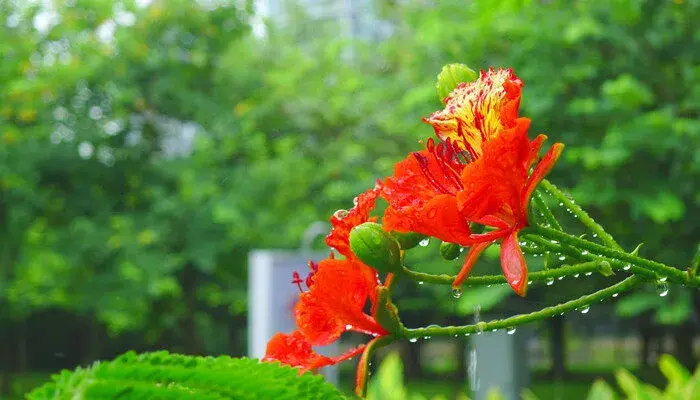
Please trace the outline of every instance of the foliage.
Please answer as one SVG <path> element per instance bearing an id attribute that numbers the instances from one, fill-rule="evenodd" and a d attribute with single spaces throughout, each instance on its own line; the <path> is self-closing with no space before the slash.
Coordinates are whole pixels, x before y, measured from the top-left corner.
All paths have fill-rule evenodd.
<path id="1" fill-rule="evenodd" d="M 308 373 L 300 376 L 296 369 L 273 363 L 261 363 L 257 360 L 226 357 L 202 357 L 171 354 L 163 351 L 137 355 L 131 352 L 121 356 L 113 361 L 97 362 L 87 368 L 79 368 L 74 371 L 65 371 L 54 376 L 52 382 L 36 389 L 27 396 L 31 400 L 60 399 L 141 399 L 145 398 L 178 399 L 232 399 L 340 399 L 345 398 L 333 386 L 325 382 L 324 377 Z"/>

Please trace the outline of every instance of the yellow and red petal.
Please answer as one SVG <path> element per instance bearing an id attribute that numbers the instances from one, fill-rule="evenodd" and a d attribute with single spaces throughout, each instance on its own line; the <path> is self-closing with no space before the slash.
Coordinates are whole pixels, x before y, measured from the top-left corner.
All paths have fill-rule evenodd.
<path id="1" fill-rule="evenodd" d="M 334 364 L 334 360 L 328 357 L 318 354 L 313 351 L 312 346 L 299 331 L 295 331 L 290 334 L 278 333 L 271 338 L 267 345 L 266 353 L 262 361 L 267 362 L 279 361 L 283 364 L 301 368 L 301 372 L 309 370 L 315 369 Z"/>
<path id="2" fill-rule="evenodd" d="M 501 245 L 501 264 L 502 270 L 507 282 L 518 295 L 522 297 L 526 296 L 528 282 L 527 277 L 527 266 L 518 242 L 517 231 L 513 231 L 504 239 Z"/>
<path id="3" fill-rule="evenodd" d="M 430 115 L 423 120 L 432 125 L 437 136 L 444 140 L 450 139 L 471 155 L 473 160 L 479 158 L 483 152 L 484 144 L 496 137 L 505 130 L 514 126 L 518 113 L 521 96 L 522 81 L 513 73 L 512 69 L 496 69 L 491 68 L 487 71 L 481 71 L 478 81 L 459 84 L 446 100 L 445 108 Z"/>
<path id="4" fill-rule="evenodd" d="M 376 302 L 376 288 L 378 284 L 376 272 L 369 267 L 354 259 L 326 259 L 318 263 L 318 270 L 314 277 L 314 283 L 310 290 L 300 295 L 299 301 L 295 307 L 295 317 L 298 328 L 313 345 L 324 345 L 334 342 L 345 330 L 352 330 L 373 335 L 381 335 L 387 332 L 370 316 L 363 312 L 366 302 Z"/>
<path id="5" fill-rule="evenodd" d="M 326 238 L 326 244 L 333 248 L 346 257 L 353 257 L 349 244 L 349 235 L 352 228 L 368 221 L 372 222 L 376 221 L 377 217 L 370 217 L 369 214 L 375 207 L 376 200 L 379 195 L 379 188 L 375 188 L 365 191 L 356 198 L 355 205 L 351 210 L 347 211 L 341 210 L 335 213 L 331 218 L 332 230 Z"/>

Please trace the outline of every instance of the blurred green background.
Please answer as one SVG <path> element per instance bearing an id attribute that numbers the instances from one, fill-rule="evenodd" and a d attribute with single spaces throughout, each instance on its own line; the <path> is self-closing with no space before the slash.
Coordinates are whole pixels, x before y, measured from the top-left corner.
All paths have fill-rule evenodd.
<path id="1" fill-rule="evenodd" d="M 630 251 L 642 241 L 641 255 L 680 267 L 689 265 L 700 237 L 700 0 L 547 0 L 455 1 L 329 0 L 304 1 L 146 0 L 0 0 L 0 396 L 16 396 L 53 372 L 132 350 L 167 349 L 183 353 L 245 355 L 247 252 L 253 248 L 298 248 L 305 228 L 338 209 L 351 207 L 352 197 L 392 171 L 393 165 L 433 132 L 419 119 L 440 107 L 434 86 L 435 75 L 445 63 L 463 62 L 475 68 L 512 66 L 525 83 L 521 114 L 532 118 L 532 134 L 543 132 L 568 146 L 550 179 L 566 189 Z M 684 365 L 695 366 L 700 298 L 698 292 L 674 288 L 663 298 L 650 286 L 586 316 L 561 317 L 537 327 L 532 352 L 535 379 L 582 382 L 588 388 L 591 379 L 621 365 L 643 370 L 661 350 L 673 353 Z M 560 299 L 554 290 L 532 290 L 526 301 L 515 299 L 503 288 L 487 288 L 453 300 L 445 288 L 401 287 L 398 301 L 407 325 L 469 322 L 476 303 L 493 315 L 525 311 Z M 403 347 L 406 376 L 412 381 L 461 386 L 464 382 L 464 347 L 440 341 Z M 424 271 L 455 272 L 459 262 L 437 261 L 437 242 L 416 252 Z M 560 293 L 584 292 L 603 285 L 604 277 L 556 283 Z M 495 262 L 477 266 L 477 273 L 498 270 Z"/>

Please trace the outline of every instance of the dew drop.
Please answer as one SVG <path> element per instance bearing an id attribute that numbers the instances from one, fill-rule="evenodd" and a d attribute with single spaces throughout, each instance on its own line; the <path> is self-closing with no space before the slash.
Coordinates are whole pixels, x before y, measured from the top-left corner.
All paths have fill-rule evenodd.
<path id="1" fill-rule="evenodd" d="M 579 311 L 583 314 L 584 314 L 588 313 L 590 309 L 590 306 L 586 306 Z"/>
<path id="2" fill-rule="evenodd" d="M 489 284 L 488 283 L 487 288 L 489 288 L 493 285 Z"/>
<path id="3" fill-rule="evenodd" d="M 657 293 L 660 297 L 664 297 L 668 295 L 669 291 L 668 285 L 665 282 L 659 281 L 656 286 Z"/>
<path id="4" fill-rule="evenodd" d="M 565 260 L 566 257 L 562 255 L 558 257 L 558 260 L 562 261 Z"/>
<path id="5" fill-rule="evenodd" d="M 557 279 L 561 281 L 561 279 L 562 281 L 564 277 L 562 276 L 558 277 Z"/>
<path id="6" fill-rule="evenodd" d="M 594 237 L 592 238 L 597 238 L 598 235 L 594 233 L 592 236 Z"/>
<path id="7" fill-rule="evenodd" d="M 511 335 L 515 333 L 516 332 L 516 328 L 515 327 L 512 327 L 508 328 L 506 332 L 507 332 L 507 334 Z"/>
<path id="8" fill-rule="evenodd" d="M 581 275 L 578 273 L 573 275 L 574 278 L 577 278 Z"/>
<path id="9" fill-rule="evenodd" d="M 549 286 L 553 285 L 554 281 L 554 279 L 552 278 L 547 278 L 546 283 L 547 286 Z"/>
<path id="10" fill-rule="evenodd" d="M 531 280 L 529 282 L 528 280 L 528 285 L 530 285 L 534 282 Z"/>
<path id="11" fill-rule="evenodd" d="M 668 278 L 666 277 L 660 277 L 658 280 L 658 281 L 664 283 L 662 282 L 666 282 Z"/>
<path id="12" fill-rule="evenodd" d="M 464 248 L 462 247 L 460 247 L 459 251 L 460 253 L 464 252 Z"/>
<path id="13" fill-rule="evenodd" d="M 418 339 L 416 338 L 411 338 L 410 337 L 409 342 L 414 343 L 416 343 Z"/>
<path id="14" fill-rule="evenodd" d="M 560 201 L 559 206 L 564 206 L 564 204 L 565 203 L 561 202 Z"/>
<path id="15" fill-rule="evenodd" d="M 462 295 L 462 290 L 459 288 L 456 288 L 452 289 L 452 295 L 455 299 L 459 299 Z"/>
<path id="16" fill-rule="evenodd" d="M 421 247 L 425 247 L 429 245 L 430 243 L 430 239 L 428 238 L 423 238 L 419 243 L 419 244 Z"/>
<path id="17" fill-rule="evenodd" d="M 423 281 L 419 281 L 418 284 L 418 285 L 422 285 L 425 283 Z"/>
<path id="18" fill-rule="evenodd" d="M 613 292 L 612 297 L 617 297 L 620 295 L 618 293 L 614 293 Z"/>
<path id="19" fill-rule="evenodd" d="M 552 239 L 550 242 L 553 244 L 557 244 L 560 243 L 556 240 Z"/>
<path id="20" fill-rule="evenodd" d="M 561 315 L 559 316 L 564 316 L 565 313 L 563 312 L 559 314 Z"/>
<path id="21" fill-rule="evenodd" d="M 353 327 L 352 325 L 348 324 L 345 326 L 346 331 L 347 330 L 351 330 Z"/>
<path id="22" fill-rule="evenodd" d="M 623 270 L 627 271 L 631 269 L 631 265 L 627 264 L 629 265 L 625 265 L 623 268 Z"/>
<path id="23" fill-rule="evenodd" d="M 423 338 L 424 340 L 428 340 L 431 339 L 431 336 L 424 336 Z"/>
<path id="24" fill-rule="evenodd" d="M 583 250 L 581 253 L 581 255 L 587 255 L 588 253 L 588 251 L 587 250 Z"/>
<path id="25" fill-rule="evenodd" d="M 585 276 L 591 276 L 592 274 L 592 272 L 589 272 L 585 273 Z"/>

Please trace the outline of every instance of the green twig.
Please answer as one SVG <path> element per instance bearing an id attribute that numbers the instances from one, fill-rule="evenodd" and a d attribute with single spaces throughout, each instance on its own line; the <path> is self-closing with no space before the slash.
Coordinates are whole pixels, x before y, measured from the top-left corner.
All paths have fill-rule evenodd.
<path id="1" fill-rule="evenodd" d="M 600 267 L 600 260 L 567 266 L 562 266 L 561 268 L 542 271 L 532 272 L 528 274 L 528 280 L 533 282 L 549 280 L 567 276 L 572 276 L 578 274 L 598 271 Z M 456 276 L 444 274 L 432 274 L 413 271 L 405 267 L 403 269 L 403 275 L 415 281 L 420 282 L 444 285 L 451 285 L 456 277 Z M 467 278 L 462 285 L 467 286 L 475 286 L 495 284 L 503 284 L 508 283 L 503 275 L 487 275 L 485 276 L 476 276 Z"/>
<path id="2" fill-rule="evenodd" d="M 553 229 L 562 230 L 561 226 L 546 203 L 540 191 L 536 191 L 534 197 L 533 195 L 533 200 L 537 209 L 540 211 L 547 222 Z"/>
<path id="3" fill-rule="evenodd" d="M 631 276 L 609 287 L 571 301 L 544 308 L 533 313 L 517 315 L 512 317 L 488 322 L 480 322 L 475 324 L 463 326 L 431 327 L 408 329 L 401 335 L 409 339 L 419 339 L 424 337 L 441 336 L 456 336 L 495 330 L 502 329 L 507 329 L 533 322 L 578 309 L 584 309 L 592 305 L 607 298 L 614 297 L 623 292 L 630 290 L 642 281 L 642 278 L 637 276 Z"/>
<path id="4" fill-rule="evenodd" d="M 541 183 L 542 187 L 567 208 L 588 228 L 608 246 L 618 250 L 623 251 L 622 247 L 615 241 L 613 237 L 604 230 L 602 226 L 595 222 L 581 207 L 577 205 L 555 186 L 544 178 Z"/>

